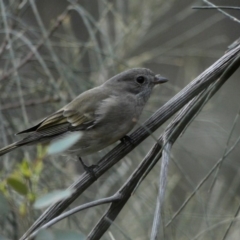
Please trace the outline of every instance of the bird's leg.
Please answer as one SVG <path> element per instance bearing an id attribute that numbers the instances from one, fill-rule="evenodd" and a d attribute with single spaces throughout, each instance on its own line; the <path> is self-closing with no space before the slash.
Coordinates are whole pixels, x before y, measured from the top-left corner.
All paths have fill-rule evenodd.
<path id="1" fill-rule="evenodd" d="M 133 144 L 133 141 L 131 137 L 127 135 L 126 135 L 119 140 L 124 144 L 126 144 L 127 142 L 131 142 L 129 143 Z"/>
<path id="2" fill-rule="evenodd" d="M 97 179 L 96 174 L 95 176 L 94 168 L 98 165 L 95 165 L 87 166 L 83 161 L 81 157 L 78 157 L 79 160 L 83 167 L 85 171 L 91 175 L 96 179 Z"/>

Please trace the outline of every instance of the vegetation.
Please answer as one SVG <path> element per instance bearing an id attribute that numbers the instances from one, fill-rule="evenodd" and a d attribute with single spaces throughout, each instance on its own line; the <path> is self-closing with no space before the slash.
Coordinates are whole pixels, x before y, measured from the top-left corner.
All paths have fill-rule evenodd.
<path id="1" fill-rule="evenodd" d="M 232 30 L 239 28 L 239 9 L 216 8 L 207 0 L 199 1 L 212 9 L 192 9 L 194 2 L 190 0 L 180 1 L 173 0 L 127 1 L 104 0 L 98 1 L 50 0 L 6 1 L 0 0 L 1 17 L 0 54 L 0 147 L 20 139 L 14 134 L 33 124 L 61 107 L 80 93 L 102 83 L 108 78 L 125 69 L 135 67 L 146 67 L 168 78 L 170 82 L 155 90 L 136 129 L 132 134 L 133 143 L 117 144 L 83 159 L 89 164 L 101 161 L 95 170 L 98 181 L 84 171 L 76 158 L 58 155 L 48 155 L 46 146 L 40 145 L 18 149 L 0 158 L 0 239 L 19 240 L 25 233 L 36 234 L 36 239 L 97 239 L 148 239 L 179 239 L 238 239 L 239 186 L 239 70 L 239 41 L 235 43 L 228 52 L 224 54 L 230 44 L 239 37 L 237 31 Z M 53 217 L 74 208 L 73 213 L 46 229 L 38 231 L 40 225 L 48 223 L 50 219 L 42 220 L 40 215 Z M 49 204 L 54 204 L 50 209 L 50 215 L 44 211 Z M 229 0 L 228 4 L 235 4 L 234 0 Z M 36 220 L 36 226 L 28 230 Z M 220 6 L 223 1 L 214 1 Z M 142 125 L 147 119 L 147 125 Z"/>

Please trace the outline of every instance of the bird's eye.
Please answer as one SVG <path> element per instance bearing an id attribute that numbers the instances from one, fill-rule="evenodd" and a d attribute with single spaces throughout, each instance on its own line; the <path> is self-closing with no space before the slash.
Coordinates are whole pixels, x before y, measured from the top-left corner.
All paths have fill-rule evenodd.
<path id="1" fill-rule="evenodd" d="M 142 76 L 138 76 L 136 80 L 138 83 L 143 84 L 145 82 L 145 78 Z"/>

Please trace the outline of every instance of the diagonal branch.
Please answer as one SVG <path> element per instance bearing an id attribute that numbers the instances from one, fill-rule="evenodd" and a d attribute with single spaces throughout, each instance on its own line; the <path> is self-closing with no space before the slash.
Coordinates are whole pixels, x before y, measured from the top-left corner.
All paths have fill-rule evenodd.
<path id="1" fill-rule="evenodd" d="M 100 177 L 103 174 L 151 134 L 148 132 L 153 132 L 192 99 L 218 79 L 223 72 L 237 56 L 240 51 L 240 47 L 238 44 L 235 48 L 228 52 L 183 89 L 150 117 L 145 123 L 143 127 L 139 127 L 131 136 L 132 142 L 118 145 L 99 161 L 98 165 L 94 169 L 96 177 Z M 89 174 L 84 172 L 77 181 L 73 183 L 70 187 L 75 189 L 74 193 L 71 197 L 53 205 L 48 208 L 36 221 L 24 235 L 20 240 L 27 239 L 25 238 L 39 227 L 60 214 L 62 212 L 80 195 L 96 180 Z M 118 203 L 119 207 L 123 207 L 124 203 Z M 148 131 L 145 131 L 147 127 Z"/>
<path id="2" fill-rule="evenodd" d="M 239 68 L 240 64 L 240 56 L 238 56 L 223 73 L 219 80 L 215 83 L 202 94 L 196 97 L 187 104 L 177 115 L 171 122 L 168 126 L 164 133 L 160 136 L 158 140 L 154 146 L 147 155 L 139 166 L 130 177 L 123 186 L 118 192 L 123 197 L 117 202 L 113 202 L 107 211 L 102 217 L 97 224 L 93 229 L 88 236 L 87 240 L 95 240 L 99 239 L 105 233 L 117 216 L 128 200 L 131 196 L 142 176 L 147 170 L 148 174 L 150 171 L 160 158 L 162 153 L 163 148 L 165 153 L 165 158 L 162 162 L 160 178 L 160 186 L 158 200 L 157 205 L 152 232 L 151 239 L 157 239 L 158 234 L 159 230 L 160 220 L 161 214 L 160 216 L 164 195 L 166 186 L 167 174 L 167 168 L 169 160 L 169 152 L 173 143 L 175 142 L 185 128 L 188 123 L 192 120 L 199 111 L 207 102 L 220 88 L 235 71 Z M 163 139 L 165 144 L 162 148 L 159 144 L 163 142 Z M 148 169 L 149 164 L 152 168 Z"/>

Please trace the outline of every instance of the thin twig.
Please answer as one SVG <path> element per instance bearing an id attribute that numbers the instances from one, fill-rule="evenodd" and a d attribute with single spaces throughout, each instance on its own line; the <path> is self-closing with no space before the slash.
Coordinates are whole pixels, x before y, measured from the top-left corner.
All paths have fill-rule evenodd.
<path id="1" fill-rule="evenodd" d="M 6 32 L 6 38 L 9 46 L 9 50 L 10 56 L 12 63 L 16 80 L 20 102 L 23 118 L 26 125 L 28 124 L 28 118 L 25 106 L 22 90 L 20 78 L 17 68 L 17 64 L 14 51 L 13 48 L 12 40 L 10 34 L 10 28 L 9 28 L 7 19 L 5 5 L 3 1 L 3 0 L 0 1 L 1 5 L 1 11 L 3 18 L 4 27 Z"/>
<path id="2" fill-rule="evenodd" d="M 208 179 L 211 175 L 216 169 L 223 160 L 223 158 L 220 158 L 210 170 L 206 175 L 200 182 L 194 190 L 175 213 L 165 226 L 166 227 L 168 227 L 173 221 L 180 213 L 185 207 L 187 204 L 201 187 Z M 232 146 L 226 154 L 225 157 L 227 157 L 235 148 L 240 142 L 240 137 L 239 137 Z"/>
<path id="3" fill-rule="evenodd" d="M 49 227 L 66 218 L 76 213 L 89 208 L 100 205 L 108 203 L 111 203 L 120 200 L 121 196 L 117 194 L 113 194 L 115 195 L 109 197 L 97 200 L 81 205 L 70 210 L 64 213 L 53 219 L 39 228 L 30 235 L 27 239 L 29 240 L 36 236 L 39 231 L 43 229 L 49 228 Z"/>
<path id="4" fill-rule="evenodd" d="M 203 94 L 200 99 L 196 98 L 196 103 L 193 107 L 196 109 L 201 108 L 206 104 L 206 99 L 210 99 L 222 86 L 231 75 L 239 68 L 240 62 L 240 54 L 228 67 L 224 72 L 218 81 L 214 84 L 212 88 L 207 91 Z M 182 210 L 187 204 L 190 200 L 195 194 L 196 192 L 208 178 L 215 169 L 217 167 L 221 164 L 221 163 L 237 145 L 240 140 L 240 136 L 235 143 L 232 148 L 230 148 L 228 152 L 226 152 L 224 156 L 218 160 L 218 161 L 205 177 L 199 184 L 194 191 L 190 196 L 182 205 L 172 218 L 166 225 L 166 228 L 173 220 Z M 187 114 L 183 117 L 186 119 L 188 114 Z M 194 102 L 194 100 L 191 101 Z M 193 111 L 193 109 L 190 110 Z"/>
<path id="5" fill-rule="evenodd" d="M 170 158 L 170 152 L 172 147 L 172 143 L 170 141 L 166 143 L 163 149 L 162 157 L 160 174 L 159 183 L 159 190 L 154 218 L 151 235 L 151 240 L 155 240 L 158 239 L 159 230 L 161 225 L 161 215 L 163 207 L 165 192 L 167 183 L 168 169 L 169 162 Z"/>
<path id="6" fill-rule="evenodd" d="M 237 217 L 240 211 L 240 205 L 239 205 L 237 210 L 234 216 L 234 219 L 232 219 L 222 239 L 222 240 L 226 240 L 227 236 L 230 231 L 231 228 L 236 220 Z"/>
<path id="7" fill-rule="evenodd" d="M 225 159 L 225 155 L 227 151 L 231 138 L 233 134 L 239 118 L 240 116 L 240 109 L 239 109 L 237 114 L 235 118 L 231 129 L 228 137 L 226 145 L 224 151 L 223 155 L 223 159 Z M 212 182 L 209 189 L 209 193 L 211 191 L 215 184 L 220 170 L 222 165 L 222 162 L 217 169 Z"/>
<path id="8" fill-rule="evenodd" d="M 216 8 L 217 10 L 232 20 L 237 22 L 240 23 L 240 20 L 234 17 L 221 9 L 217 6 L 207 0 L 203 0 L 203 2 L 204 2 L 212 7 Z"/>
<path id="9" fill-rule="evenodd" d="M 65 80 L 64 73 L 65 72 L 62 64 L 61 64 L 59 59 L 52 46 L 49 38 L 49 34 L 45 28 L 41 18 L 38 11 L 35 1 L 36 0 L 29 0 L 32 10 L 39 26 L 41 30 L 43 35 L 43 39 L 44 39 L 50 55 L 53 60 L 55 66 L 61 78 L 61 80 L 64 84 L 73 98 L 75 95 L 67 81 L 63 81 Z M 70 8 L 66 8 L 69 10 L 70 10 Z"/>
<path id="10" fill-rule="evenodd" d="M 235 10 L 240 10 L 240 7 L 230 6 L 215 6 L 217 7 L 213 6 L 193 6 L 192 9 L 220 9 Z"/>
<path id="11" fill-rule="evenodd" d="M 222 225 L 227 225 L 225 224 L 231 221 L 232 221 L 236 222 L 240 220 L 240 217 L 236 217 L 238 218 L 231 218 L 224 220 L 221 221 L 217 223 L 212 225 L 212 226 L 208 228 L 203 230 L 194 237 L 191 238 L 191 240 L 195 240 L 200 239 L 198 238 L 204 239 L 202 235 L 203 235 L 208 232 L 214 230 L 212 229 L 218 228 Z"/>

